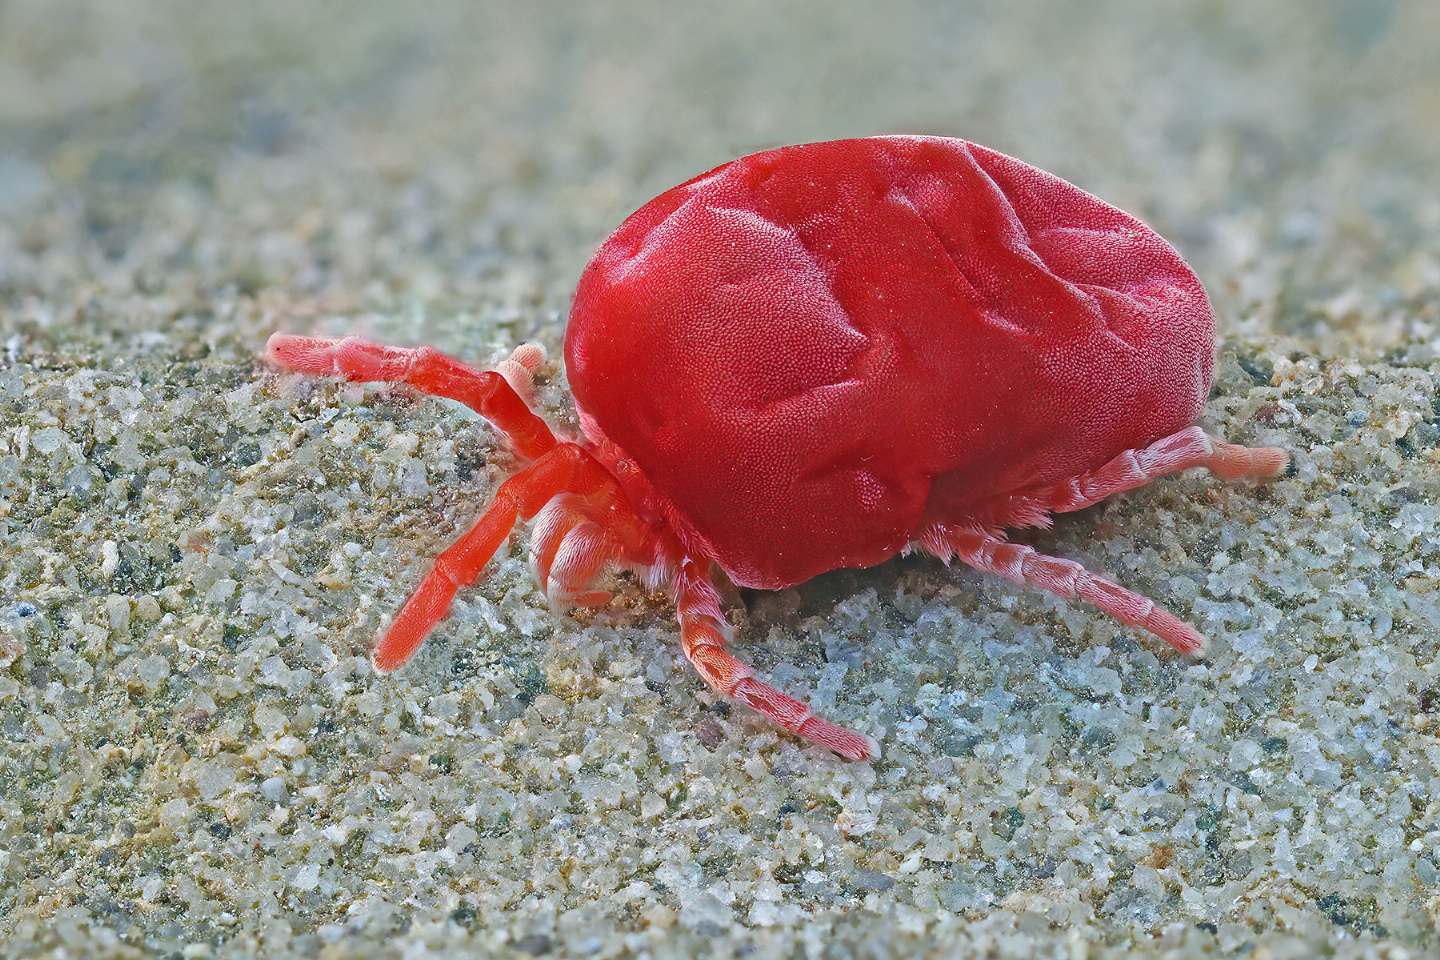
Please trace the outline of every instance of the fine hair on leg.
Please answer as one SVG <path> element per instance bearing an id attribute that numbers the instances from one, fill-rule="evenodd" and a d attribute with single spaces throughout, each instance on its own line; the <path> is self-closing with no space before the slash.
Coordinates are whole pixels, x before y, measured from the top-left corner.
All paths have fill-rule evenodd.
<path id="1" fill-rule="evenodd" d="M 1066 599 L 1080 599 L 1093 605 L 1122 623 L 1144 629 L 1184 654 L 1197 655 L 1205 651 L 1209 643 L 1197 629 L 1144 597 L 1093 573 L 1077 562 L 1039 553 L 1027 545 L 1011 543 L 995 533 L 975 528 L 938 525 L 930 529 L 921 540 L 923 548 L 947 562 L 953 557 L 980 571 L 995 574 L 1019 584 L 1041 589 Z"/>
<path id="2" fill-rule="evenodd" d="M 557 442 L 548 425 L 531 410 L 504 373 L 477 370 L 430 347 L 411 348 L 386 346 L 353 336 L 337 339 L 298 336 L 278 333 L 268 338 L 266 356 L 270 363 L 281 370 L 320 376 L 336 376 L 353 381 L 401 382 L 422 392 L 462 402 L 493 424 L 520 457 L 528 461 L 539 457 L 553 449 Z M 530 371 L 526 363 L 535 361 L 534 352 L 527 352 L 521 361 L 510 360 L 519 371 Z M 528 372 L 522 382 L 529 389 Z M 515 369 L 509 376 L 521 379 Z"/>
<path id="3" fill-rule="evenodd" d="M 704 682 L 726 698 L 752 708 L 772 723 L 807 740 L 820 744 L 850 760 L 870 760 L 879 756 L 879 745 L 872 737 L 840 726 L 814 714 L 808 705 L 755 677 L 753 669 L 731 654 L 728 645 L 729 627 L 721 610 L 719 596 L 709 575 L 708 563 L 686 558 L 679 566 L 675 582 L 675 601 L 681 628 L 682 650 Z"/>

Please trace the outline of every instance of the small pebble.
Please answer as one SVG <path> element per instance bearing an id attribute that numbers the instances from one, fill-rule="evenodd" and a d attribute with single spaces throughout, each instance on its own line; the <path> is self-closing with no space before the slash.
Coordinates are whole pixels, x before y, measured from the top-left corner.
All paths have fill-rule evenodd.
<path id="1" fill-rule="evenodd" d="M 261 782 L 260 789 L 261 795 L 274 804 L 285 804 L 288 798 L 288 793 L 286 785 L 283 779 L 279 777 L 270 777 Z"/>

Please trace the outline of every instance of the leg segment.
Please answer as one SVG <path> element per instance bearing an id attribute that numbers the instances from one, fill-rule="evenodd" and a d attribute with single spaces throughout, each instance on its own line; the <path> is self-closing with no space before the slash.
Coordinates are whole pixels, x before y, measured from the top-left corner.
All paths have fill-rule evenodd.
<path id="1" fill-rule="evenodd" d="M 349 380 L 402 382 L 428 394 L 461 401 L 486 419 L 505 435 L 517 454 L 526 459 L 536 459 L 556 447 L 556 441 L 547 424 L 534 414 L 511 384 L 511 378 L 528 386 L 528 375 L 544 357 L 520 348 L 507 363 L 513 367 L 505 372 L 480 371 L 429 347 L 407 348 L 385 346 L 356 337 L 337 339 L 305 337 L 276 333 L 267 341 L 266 354 L 271 363 L 282 370 L 325 376 L 338 376 Z"/>
<path id="2" fill-rule="evenodd" d="M 1141 627 L 1187 655 L 1204 652 L 1208 641 L 1194 627 L 1155 605 L 1152 601 L 1091 573 L 1079 563 L 1038 553 L 1028 546 L 1009 542 L 996 535 L 981 530 L 951 527 L 936 527 L 923 540 L 925 547 L 946 560 L 952 555 L 977 570 L 997 574 L 1014 582 L 1038 588 L 1068 599 L 1080 599 L 1092 604 L 1124 624 Z"/>
<path id="3" fill-rule="evenodd" d="M 541 588 L 549 597 L 550 591 L 550 578 L 556 555 L 565 539 L 576 527 L 585 522 L 577 497 L 571 494 L 563 494 L 553 499 L 537 514 L 531 527 L 530 560 L 533 574 Z"/>
<path id="4" fill-rule="evenodd" d="M 728 648 L 728 626 L 721 611 L 719 597 L 709 576 L 708 564 L 686 559 L 681 564 L 675 580 L 675 598 L 681 629 L 682 649 L 703 680 L 724 697 L 750 707 L 778 726 L 803 738 L 827 747 L 847 759 L 866 760 L 879 756 L 879 744 L 867 735 L 846 729 L 813 714 L 809 706 L 756 678 L 751 668 L 733 655 Z"/>
<path id="5" fill-rule="evenodd" d="M 489 507 L 471 529 L 438 557 L 434 566 L 401 609 L 371 656 L 376 670 L 384 674 L 399 668 L 415 654 L 432 628 L 447 615 L 457 589 L 472 584 L 507 537 L 518 519 L 533 517 L 550 498 L 568 490 L 585 496 L 616 483 L 603 467 L 575 444 L 562 444 L 504 482 Z"/>
<path id="6" fill-rule="evenodd" d="M 507 359 L 497 364 L 495 369 L 504 377 L 519 397 L 529 406 L 534 400 L 533 374 L 544 364 L 546 356 L 544 348 L 536 343 L 525 343 L 517 347 Z"/>
<path id="7" fill-rule="evenodd" d="M 621 558 L 620 546 L 601 523 L 586 517 L 581 499 L 571 494 L 564 494 L 554 499 L 539 512 L 532 526 L 530 557 L 536 580 L 552 603 L 569 603 L 584 606 L 602 605 L 610 599 L 611 593 L 588 589 L 609 565 Z"/>
<path id="8" fill-rule="evenodd" d="M 609 591 L 588 589 L 604 571 L 619 555 L 604 528 L 588 520 L 570 531 L 560 543 L 547 584 L 547 593 L 559 601 L 585 607 L 603 606 L 613 597 Z"/>
<path id="9" fill-rule="evenodd" d="M 1284 471 L 1289 461 L 1288 453 L 1278 448 L 1267 447 L 1251 448 L 1215 440 L 1195 426 L 1163 438 L 1146 448 L 1125 451 L 1098 469 L 1026 497 L 1053 512 L 1069 512 L 1083 509 L 1111 496 L 1143 486 L 1156 479 L 1196 467 L 1205 467 L 1224 480 L 1274 477 Z"/>

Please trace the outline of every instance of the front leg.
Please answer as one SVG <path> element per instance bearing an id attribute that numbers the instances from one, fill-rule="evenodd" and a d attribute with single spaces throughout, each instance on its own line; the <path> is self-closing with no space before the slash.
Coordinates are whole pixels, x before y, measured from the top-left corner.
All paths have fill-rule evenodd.
<path id="1" fill-rule="evenodd" d="M 427 394 L 450 398 L 469 406 L 501 431 L 519 456 L 532 461 L 553 449 L 557 442 L 548 425 L 533 413 L 512 384 L 512 379 L 528 389 L 528 377 L 543 359 L 543 352 L 531 345 L 519 347 L 503 371 L 480 371 L 429 347 L 411 348 L 384 346 L 355 336 L 338 339 L 307 337 L 276 333 L 269 338 L 266 348 L 267 360 L 282 370 L 321 376 L 337 376 L 354 381 L 404 382 Z"/>
<path id="2" fill-rule="evenodd" d="M 566 492 L 588 495 L 617 486 L 607 470 L 576 445 L 566 443 L 559 446 L 504 482 L 483 514 L 466 533 L 436 558 L 435 565 L 408 599 L 374 650 L 372 661 L 378 672 L 387 673 L 399 668 L 415 654 L 433 627 L 446 617 L 458 588 L 472 584 L 511 532 L 517 520 L 532 518 L 551 498 Z"/>

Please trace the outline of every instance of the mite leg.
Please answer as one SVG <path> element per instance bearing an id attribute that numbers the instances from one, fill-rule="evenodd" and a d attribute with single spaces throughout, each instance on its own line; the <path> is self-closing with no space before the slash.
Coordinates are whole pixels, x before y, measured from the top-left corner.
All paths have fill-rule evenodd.
<path id="1" fill-rule="evenodd" d="M 508 362 L 506 372 L 480 371 L 429 347 L 409 348 L 385 346 L 355 336 L 338 339 L 306 337 L 276 333 L 269 338 L 266 348 L 267 360 L 282 370 L 325 376 L 337 376 L 354 381 L 402 382 L 428 394 L 454 399 L 472 408 L 503 433 L 517 454 L 530 461 L 552 450 L 557 442 L 548 425 L 531 411 L 511 382 L 530 388 L 528 373 L 537 368 L 544 355 L 520 347 Z"/>
<path id="2" fill-rule="evenodd" d="M 586 520 L 580 508 L 579 498 L 569 493 L 559 495 L 546 504 L 536 516 L 531 526 L 529 554 L 533 574 L 537 583 L 548 596 L 550 591 L 550 576 L 556 555 L 567 535 Z"/>
<path id="3" fill-rule="evenodd" d="M 501 374 L 520 398 L 529 406 L 534 402 L 534 388 L 533 377 L 535 373 L 543 364 L 546 358 L 546 353 L 543 347 L 536 343 L 523 343 L 512 352 L 510 357 L 496 365 L 495 370 Z"/>
<path id="4" fill-rule="evenodd" d="M 372 661 L 377 671 L 387 673 L 399 668 L 415 654 L 432 628 L 446 616 L 458 588 L 472 584 L 512 530 L 518 519 L 533 517 L 553 496 L 568 491 L 585 495 L 616 483 L 606 470 L 579 447 L 572 444 L 561 444 L 504 482 L 479 520 L 436 559 L 434 566 L 401 609 L 373 652 Z"/>
<path id="5" fill-rule="evenodd" d="M 675 592 L 683 652 L 706 683 L 726 698 L 750 707 L 778 726 L 803 738 L 822 745 L 850 760 L 869 760 L 879 756 L 879 745 L 874 739 L 864 734 L 844 728 L 813 714 L 809 706 L 756 678 L 752 669 L 728 651 L 728 626 L 721 611 L 719 597 L 709 576 L 708 566 L 686 558 L 681 564 L 675 579 Z"/>
<path id="6" fill-rule="evenodd" d="M 1144 449 L 1126 450 L 1098 469 L 1027 497 L 1053 512 L 1069 512 L 1083 509 L 1111 496 L 1143 486 L 1153 480 L 1196 467 L 1205 467 L 1221 479 L 1266 478 L 1280 475 L 1289 463 L 1289 454 L 1282 449 L 1270 447 L 1248 447 L 1226 443 L 1210 437 L 1198 427 L 1191 427 L 1159 440 Z"/>
<path id="7" fill-rule="evenodd" d="M 620 555 L 617 546 L 604 528 L 594 522 L 586 521 L 570 531 L 560 543 L 547 584 L 547 594 L 562 602 L 587 607 L 597 607 L 608 603 L 612 596 L 609 591 L 588 589 Z"/>
<path id="8" fill-rule="evenodd" d="M 1141 627 L 1185 654 L 1199 654 L 1207 647 L 1207 639 L 1193 627 L 1144 597 L 1090 572 L 1079 563 L 1038 553 L 1029 546 L 1011 543 L 993 534 L 978 530 L 944 527 L 931 532 L 922 541 L 928 549 L 947 560 L 951 554 L 977 570 L 997 574 L 1014 582 L 1038 588 L 1068 599 L 1080 599 L 1092 604 L 1124 624 Z"/>
<path id="9" fill-rule="evenodd" d="M 632 508 L 617 484 L 611 484 L 588 496 L 565 494 L 555 498 L 537 515 L 531 529 L 530 561 L 537 581 L 551 602 L 595 606 L 608 602 L 610 593 L 586 589 L 612 564 L 635 570 L 651 590 L 672 579 L 673 563 L 666 562 L 680 551 L 666 530 L 642 519 Z"/>
<path id="10" fill-rule="evenodd" d="M 601 523 L 586 517 L 581 499 L 568 493 L 554 499 L 537 515 L 533 524 L 530 551 L 531 564 L 538 584 L 552 603 L 569 603 L 584 606 L 600 606 L 612 597 L 608 592 L 587 589 L 609 566 L 621 558 L 620 545 Z"/>

